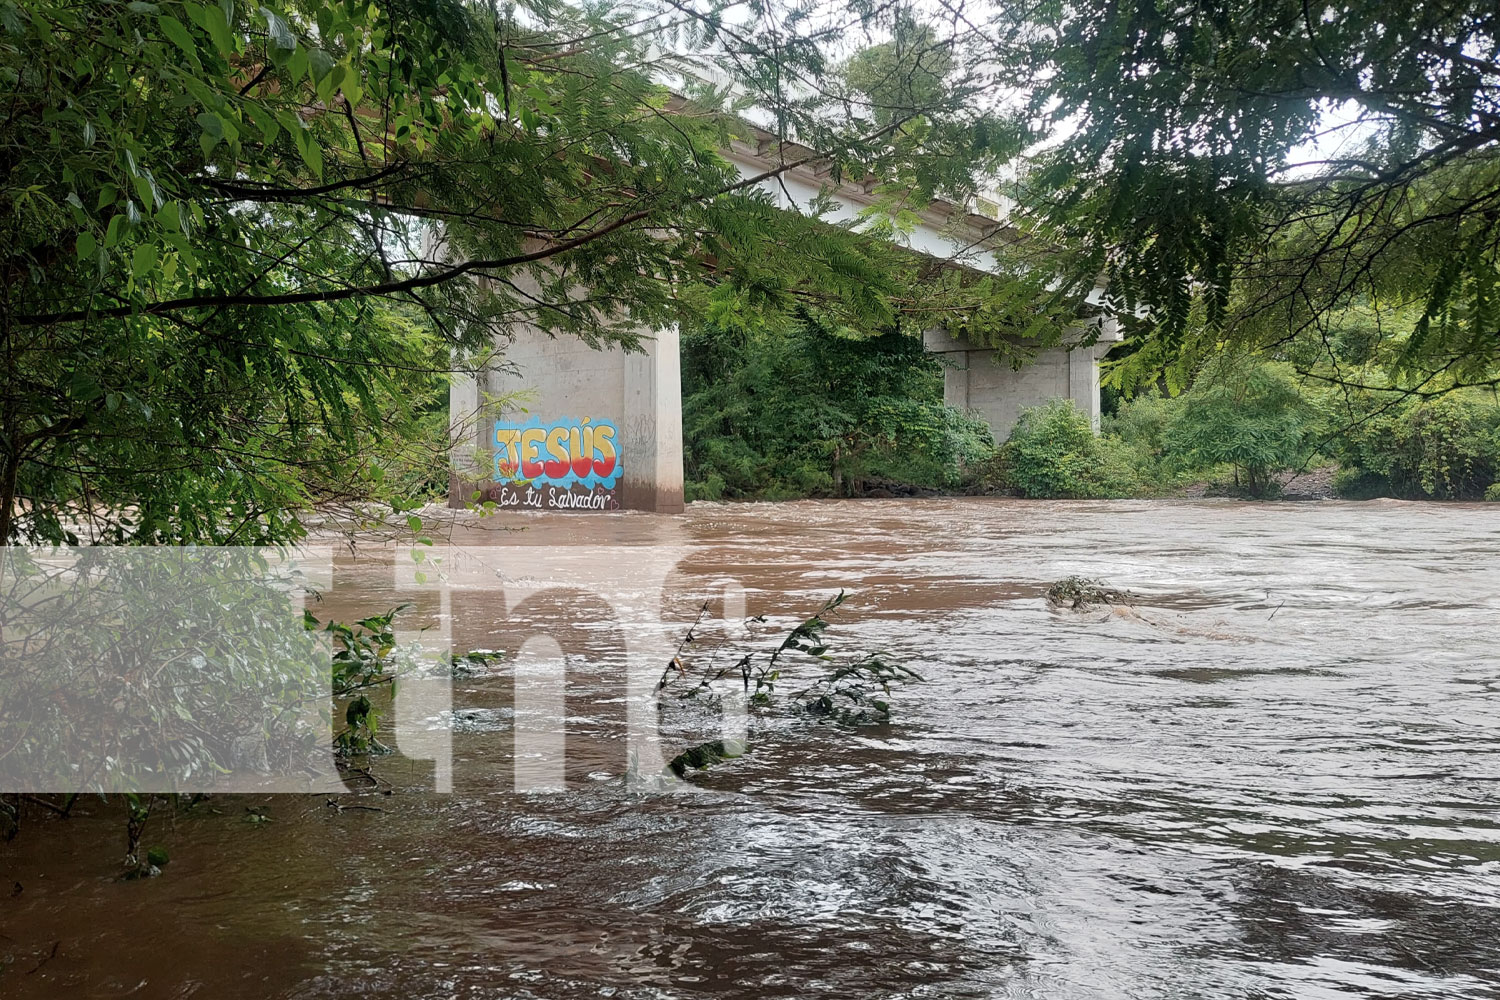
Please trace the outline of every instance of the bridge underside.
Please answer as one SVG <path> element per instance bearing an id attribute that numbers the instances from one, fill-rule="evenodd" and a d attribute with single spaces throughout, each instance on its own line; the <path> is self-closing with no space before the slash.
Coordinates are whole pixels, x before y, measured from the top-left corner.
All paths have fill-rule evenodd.
<path id="1" fill-rule="evenodd" d="M 503 348 L 506 367 L 453 385 L 450 412 L 455 456 L 449 503 L 459 507 L 477 498 L 520 509 L 638 509 L 665 512 L 682 511 L 684 498 L 679 341 L 676 329 L 650 333 L 645 355 L 627 355 L 620 350 L 596 351 L 576 340 L 555 340 L 534 329 L 520 329 Z M 994 353 L 932 330 L 925 338 L 927 349 L 945 359 L 945 401 L 983 417 L 998 443 L 1008 436 L 1022 408 L 1058 398 L 1071 399 L 1097 426 L 1099 414 L 1098 358 L 1116 337 L 1111 329 L 1096 347 L 1047 351 L 1019 370 L 995 361 Z M 730 142 L 722 154 L 779 209 L 856 223 L 879 201 L 867 182 L 846 178 L 834 183 L 813 152 L 746 123 L 745 135 Z M 1003 224 L 997 216 L 979 216 L 962 204 L 934 201 L 917 213 L 922 221 L 899 241 L 914 252 L 981 272 L 996 273 L 997 262 L 984 248 Z"/>
<path id="2" fill-rule="evenodd" d="M 1118 336 L 1112 324 L 1096 344 L 1068 349 L 1063 347 L 1046 350 L 1017 370 L 1006 363 L 996 363 L 994 350 L 938 330 L 929 330 L 923 339 L 926 350 L 943 360 L 945 371 L 945 404 L 975 414 L 987 423 L 996 442 L 1003 443 L 1019 419 L 1021 409 L 1056 399 L 1069 399 L 1088 417 L 1097 434 L 1100 422 L 1099 360 L 1117 342 Z"/>
<path id="3" fill-rule="evenodd" d="M 674 513 L 684 509 L 684 490 L 679 337 L 675 328 L 650 332 L 646 353 L 628 354 L 619 349 L 596 350 L 576 339 L 554 339 L 537 330 L 519 330 L 504 350 L 505 368 L 487 371 L 479 378 L 455 379 L 449 400 L 455 464 L 450 484 L 451 507 L 486 499 L 504 508 L 543 510 L 640 510 Z M 1022 408 L 1060 398 L 1071 399 L 1098 427 L 1099 414 L 1098 359 L 1111 344 L 1046 351 L 1019 370 L 995 362 L 994 352 L 932 330 L 925 338 L 927 349 L 945 361 L 945 402 L 984 418 L 998 443 L 1006 439 Z"/>

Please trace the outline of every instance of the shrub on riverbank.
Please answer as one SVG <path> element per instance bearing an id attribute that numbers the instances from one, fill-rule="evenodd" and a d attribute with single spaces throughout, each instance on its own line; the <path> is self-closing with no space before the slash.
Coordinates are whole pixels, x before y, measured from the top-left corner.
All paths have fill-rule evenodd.
<path id="1" fill-rule="evenodd" d="M 1288 365 L 1252 358 L 1220 360 L 1179 397 L 1149 394 L 1119 401 L 1115 413 L 1103 417 L 1101 435 L 1090 434 L 1086 417 L 1065 400 L 1025 411 L 989 474 L 989 487 L 1035 498 L 1124 498 L 1167 495 L 1191 482 L 1208 480 L 1227 492 L 1255 497 L 1275 496 L 1288 472 L 1338 462 L 1333 491 L 1348 499 L 1378 498 L 1500 500 L 1500 405 L 1490 390 L 1462 390 L 1429 399 L 1330 390 L 1317 382 L 1298 380 Z"/>
<path id="2" fill-rule="evenodd" d="M 1094 435 L 1084 414 L 1064 399 L 1026 410 L 1004 445 L 995 471 L 996 485 L 1032 498 L 1120 498 L 1163 495 L 1193 479 L 1223 476 L 1254 497 L 1274 493 L 1278 474 L 1298 466 L 1307 457 L 1318 409 L 1281 367 L 1253 359 L 1215 367 L 1181 397 L 1146 395 L 1120 402 L 1115 413 L 1102 420 L 1102 434 Z"/>
<path id="3" fill-rule="evenodd" d="M 1301 466 L 1316 447 L 1317 406 L 1312 398 L 1302 392 L 1285 366 L 1253 359 L 1224 359 L 1203 375 L 1182 398 L 1182 404 L 1164 431 L 1165 450 L 1182 469 L 1207 471 L 1226 465 L 1233 471 L 1234 482 L 1254 498 L 1272 495 L 1279 489 L 1277 475 Z"/>
<path id="4" fill-rule="evenodd" d="M 1088 419 L 1070 400 L 1056 400 L 1041 406 L 1024 409 L 1017 424 L 1001 450 L 994 475 L 999 484 L 1032 498 L 1097 498 L 1134 495 L 1141 487 L 1140 478 L 1127 450 L 1118 446 L 1118 440 L 1096 437 Z"/>
<path id="5" fill-rule="evenodd" d="M 868 338 L 805 317 L 781 330 L 723 324 L 685 332 L 683 343 L 685 467 L 689 499 L 789 499 L 812 496 L 885 495 L 870 486 L 950 491 L 971 488 L 1038 498 L 1124 498 L 1166 496 L 1205 480 L 1210 491 L 1250 497 L 1275 496 L 1291 472 L 1338 463 L 1333 489 L 1347 498 L 1481 499 L 1500 473 L 1500 406 L 1490 391 L 1465 390 L 1429 400 L 1386 393 L 1347 392 L 1298 373 L 1290 363 L 1253 356 L 1219 357 L 1204 368 L 1180 396 L 1153 389 L 1116 402 L 1095 435 L 1086 417 L 1064 399 L 1028 410 L 998 452 L 981 420 L 943 404 L 942 368 L 915 339 L 894 333 Z M 1343 375 L 1358 380 L 1358 362 L 1352 359 Z"/>
<path id="6" fill-rule="evenodd" d="M 1197 470 L 1187 468 L 1169 452 L 1168 434 L 1180 416 L 1183 399 L 1152 394 L 1119 401 L 1113 412 L 1105 415 L 1101 422 L 1101 447 L 1130 469 L 1136 488 L 1129 496 L 1156 496 L 1168 494 L 1192 481 Z"/>

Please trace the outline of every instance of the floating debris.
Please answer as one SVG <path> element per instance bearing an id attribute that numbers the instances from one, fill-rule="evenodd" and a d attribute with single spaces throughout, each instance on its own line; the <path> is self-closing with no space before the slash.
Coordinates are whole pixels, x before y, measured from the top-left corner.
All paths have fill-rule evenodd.
<path id="1" fill-rule="evenodd" d="M 1046 591 L 1046 600 L 1051 607 L 1084 610 L 1103 605 L 1129 604 L 1133 598 L 1129 591 L 1114 588 L 1097 579 L 1071 576 L 1053 583 Z"/>

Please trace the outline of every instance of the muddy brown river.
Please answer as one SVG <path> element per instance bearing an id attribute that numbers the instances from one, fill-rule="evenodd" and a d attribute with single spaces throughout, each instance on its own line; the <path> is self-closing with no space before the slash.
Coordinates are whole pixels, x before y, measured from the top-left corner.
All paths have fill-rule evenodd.
<path id="1" fill-rule="evenodd" d="M 20 836 L 0 850 L 0 997 L 280 998 L 941 998 L 1471 998 L 1500 996 L 1500 563 L 1500 505 L 1178 502 L 1037 503 L 959 499 L 693 506 L 685 516 L 518 514 L 454 528 L 453 541 L 527 554 L 672 554 L 661 614 L 684 629 L 707 598 L 719 619 L 740 614 L 720 598 L 729 579 L 770 635 L 844 587 L 854 595 L 833 632 L 837 646 L 888 649 L 926 678 L 893 692 L 891 722 L 854 729 L 787 714 L 752 722 L 750 753 L 691 776 L 691 791 L 648 795 L 628 785 L 618 637 L 574 606 L 526 611 L 549 620 L 569 668 L 564 789 L 516 792 L 514 676 L 518 611 L 482 592 L 455 594 L 449 607 L 454 648 L 501 648 L 513 658 L 453 683 L 453 794 L 433 793 L 431 765 L 391 758 L 374 765 L 380 786 L 352 778 L 336 809 L 321 797 L 214 797 L 188 810 L 159 807 L 146 838 L 172 855 L 162 877 L 127 883 L 116 878 L 124 837 L 118 804 L 85 799 L 66 822 L 31 808 Z M 351 618 L 394 605 L 389 553 L 371 544 L 342 556 L 322 613 Z M 1101 578 L 1134 594 L 1130 607 L 1059 611 L 1043 599 L 1048 583 L 1073 574 Z"/>

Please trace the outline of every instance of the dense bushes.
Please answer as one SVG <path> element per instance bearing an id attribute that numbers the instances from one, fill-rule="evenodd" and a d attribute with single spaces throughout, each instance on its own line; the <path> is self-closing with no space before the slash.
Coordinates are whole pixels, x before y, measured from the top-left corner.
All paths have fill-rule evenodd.
<path id="1" fill-rule="evenodd" d="M 1086 417 L 1062 400 L 1027 411 L 1002 449 L 993 484 L 1032 497 L 1121 497 L 1161 495 L 1194 480 L 1221 480 L 1227 490 L 1250 496 L 1274 495 L 1285 472 L 1337 462 L 1334 490 L 1347 498 L 1394 497 L 1412 499 L 1500 499 L 1500 411 L 1493 393 L 1467 390 L 1428 399 L 1357 393 L 1349 395 L 1316 382 L 1298 382 L 1287 365 L 1256 359 L 1221 359 L 1179 397 L 1149 394 L 1118 401 L 1116 413 L 1105 417 L 1101 436 L 1089 435 Z"/>
<path id="2" fill-rule="evenodd" d="M 1317 408 L 1280 365 L 1255 361 L 1237 363 L 1227 362 L 1205 374 L 1182 399 L 1182 405 L 1165 433 L 1165 449 L 1183 469 L 1211 470 L 1219 466 L 1228 466 L 1234 471 L 1235 483 L 1257 498 L 1277 491 L 1277 474 L 1297 467 L 1310 458 L 1316 428 Z"/>
<path id="3" fill-rule="evenodd" d="M 1345 432 L 1336 436 L 1331 449 L 1342 466 L 1336 485 L 1349 497 L 1389 496 L 1417 499 L 1500 499 L 1487 494 L 1500 472 L 1500 408 L 1490 393 L 1468 390 L 1433 398 L 1402 401 L 1362 394 L 1350 400 L 1353 418 Z"/>
<path id="4" fill-rule="evenodd" d="M 807 318 L 782 331 L 742 328 L 730 323 L 688 332 L 683 342 L 686 469 L 691 499 L 845 496 L 881 480 L 949 490 L 982 478 L 981 486 L 1041 498 L 1097 498 L 1166 495 L 1193 481 L 1209 480 L 1238 495 L 1274 496 L 1287 472 L 1338 463 L 1335 490 L 1350 498 L 1500 499 L 1500 406 L 1493 393 L 1469 389 L 1430 399 L 1344 391 L 1296 376 L 1290 364 L 1245 356 L 1218 358 L 1179 396 L 1148 392 L 1116 401 L 1096 436 L 1086 416 L 1064 399 L 1026 410 L 998 454 L 983 423 L 942 403 L 942 368 L 915 339 L 897 334 L 863 338 Z"/>
<path id="5" fill-rule="evenodd" d="M 1127 497 L 1164 493 L 1190 478 L 1226 473 L 1250 495 L 1259 496 L 1275 491 L 1275 475 L 1304 461 L 1318 412 L 1283 369 L 1263 362 L 1241 363 L 1210 371 L 1185 395 L 1174 398 L 1152 395 L 1121 401 L 1115 414 L 1105 419 L 1102 434 L 1095 437 L 1085 416 L 1065 400 L 1026 410 L 1003 448 L 999 474 L 1001 484 L 1029 497 Z"/>
<path id="6" fill-rule="evenodd" d="M 683 333 L 683 371 L 685 469 L 689 499 L 749 498 L 772 499 L 850 494 L 874 479 L 934 488 L 956 488 L 995 453 L 984 422 L 942 404 L 942 366 L 913 338 L 895 332 L 869 338 L 819 323 L 810 315 L 786 329 L 773 330 L 724 322 Z"/>

